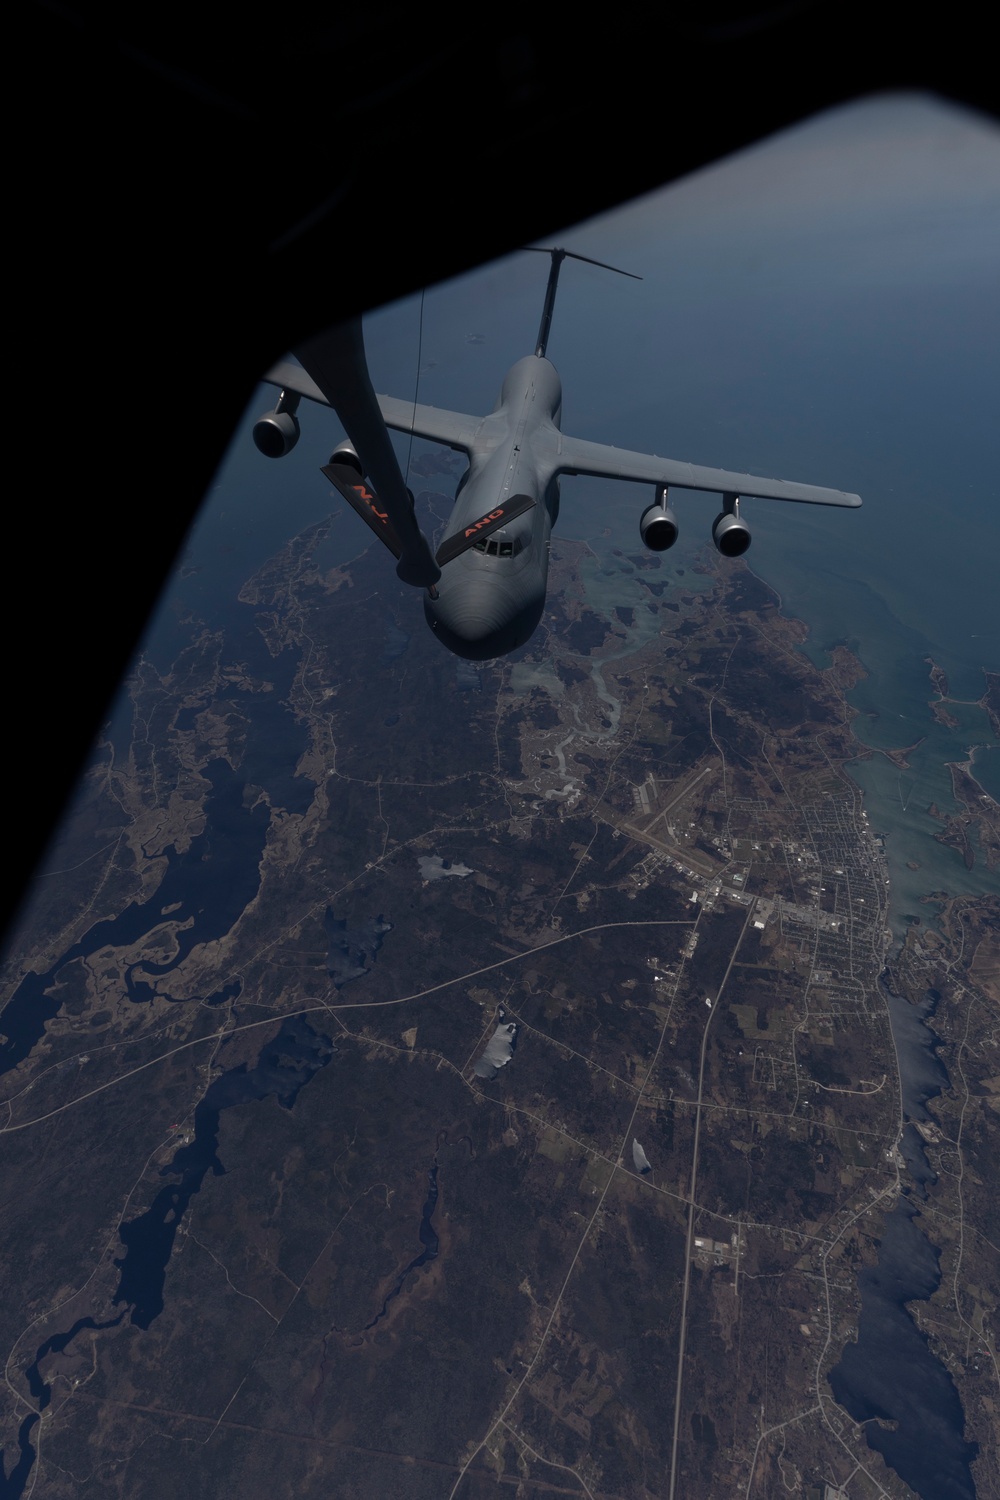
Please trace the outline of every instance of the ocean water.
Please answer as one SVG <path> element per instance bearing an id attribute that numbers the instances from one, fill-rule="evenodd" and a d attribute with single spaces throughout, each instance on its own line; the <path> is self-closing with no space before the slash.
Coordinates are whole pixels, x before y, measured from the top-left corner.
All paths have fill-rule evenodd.
<path id="1" fill-rule="evenodd" d="M 868 674 L 850 694 L 858 740 L 878 751 L 916 745 L 903 772 L 878 753 L 854 767 L 874 829 L 884 834 L 892 884 L 890 921 L 899 936 L 911 914 L 933 915 L 920 899 L 932 891 L 983 892 L 1000 888 L 1000 872 L 965 868 L 961 855 L 937 843 L 929 806 L 955 813 L 947 761 L 965 762 L 974 746 L 982 786 L 998 794 L 1000 754 L 983 709 L 984 670 L 1000 670 L 1000 597 L 995 578 L 1000 547 L 995 400 L 1000 371 L 1000 130 L 934 100 L 900 95 L 833 112 L 624 209 L 553 239 L 644 276 L 641 284 L 570 260 L 564 263 L 548 352 L 564 378 L 563 429 L 582 437 L 744 471 L 820 482 L 863 494 L 861 511 L 747 502 L 755 542 L 746 560 L 780 594 L 784 610 L 810 625 L 806 652 L 820 666 L 841 641 L 858 653 Z M 379 389 L 395 375 L 397 392 L 417 384 L 423 402 L 489 411 L 505 367 L 532 345 L 546 269 L 542 256 L 519 255 L 426 294 L 420 357 L 416 357 L 419 304 L 415 298 L 370 319 L 369 350 Z M 636 550 L 639 513 L 652 497 L 643 487 L 565 480 L 558 534 L 587 540 L 594 553 L 586 588 L 595 605 L 631 604 L 634 584 L 617 573 L 613 549 Z M 667 566 L 691 568 L 708 538 L 719 498 L 674 492 L 683 535 Z M 948 673 L 955 729 L 935 723 L 928 657 Z"/>
<path id="2" fill-rule="evenodd" d="M 1000 607 L 994 574 L 1000 550 L 995 403 L 1000 363 L 1000 130 L 937 101 L 902 95 L 839 109 L 632 205 L 556 237 L 556 241 L 644 276 L 640 283 L 570 260 L 563 267 L 548 353 L 564 378 L 564 430 L 621 447 L 856 490 L 865 500 L 860 512 L 749 501 L 744 508 L 755 535 L 748 562 L 811 631 L 804 650 L 821 666 L 839 641 L 858 653 L 869 675 L 851 692 L 859 741 L 876 749 L 918 745 L 902 773 L 878 754 L 854 767 L 874 828 L 885 835 L 892 882 L 891 918 L 898 933 L 927 893 L 995 890 L 999 876 L 936 843 L 929 805 L 955 812 L 946 761 L 965 761 L 975 745 L 983 788 L 1000 793 L 999 749 L 982 709 L 983 669 L 1000 670 Z M 334 414 L 317 408 L 302 410 L 302 441 L 286 461 L 263 460 L 249 441 L 252 420 L 274 400 L 263 387 L 235 437 L 147 641 L 146 650 L 165 665 L 180 642 L 179 621 L 230 616 L 242 581 L 298 529 L 333 512 L 326 561 L 347 561 L 369 541 L 317 472 L 341 433 Z M 533 347 L 548 266 L 542 255 L 518 254 L 369 316 L 365 335 L 376 389 L 479 414 L 493 408 L 506 368 Z M 612 552 L 638 549 L 638 515 L 652 497 L 642 486 L 566 479 L 557 535 L 587 540 L 594 554 L 585 571 L 588 595 L 607 611 L 639 592 Z M 664 563 L 696 588 L 692 568 L 708 539 L 719 498 L 675 493 L 683 540 Z M 947 672 L 959 726 L 949 730 L 931 718 L 928 656 Z M 404 467 L 432 450 L 402 438 L 396 444 Z M 413 488 L 449 489 L 445 475 L 412 479 Z"/>
<path id="3" fill-rule="evenodd" d="M 992 746 L 977 752 L 974 768 L 974 775 L 984 790 L 1000 803 L 1000 747 Z"/>

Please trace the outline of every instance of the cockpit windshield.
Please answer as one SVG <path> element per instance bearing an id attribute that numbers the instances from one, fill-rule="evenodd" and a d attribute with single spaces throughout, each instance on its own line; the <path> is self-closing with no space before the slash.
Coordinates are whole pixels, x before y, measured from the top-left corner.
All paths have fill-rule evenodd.
<path id="1" fill-rule="evenodd" d="M 9 1415 L 0 1417 L 2 1493 L 70 1495 L 69 1472 L 101 1473 L 108 1500 L 161 1494 L 167 1454 L 176 1492 L 285 1500 L 316 1493 L 480 1500 L 488 1493 L 666 1496 L 801 1494 L 992 1494 L 984 1390 L 996 1326 L 991 1217 L 1000 1182 L 982 1103 L 1000 1071 L 988 1051 L 997 998 L 1000 741 L 995 430 L 982 395 L 997 379 L 1000 131 L 951 105 L 908 94 L 838 108 L 574 232 L 568 244 L 646 275 L 643 283 L 574 265 L 560 293 L 555 352 L 572 395 L 568 431 L 553 438 L 554 366 L 532 354 L 546 262 L 525 254 L 373 312 L 364 335 L 421 531 L 445 557 L 435 594 L 414 590 L 319 460 L 347 449 L 332 411 L 304 408 L 301 441 L 276 464 L 251 438 L 277 387 L 256 393 L 20 917 L 0 977 L 0 1121 L 9 1204 L 0 1219 Z M 661 483 L 600 478 L 660 449 L 691 460 L 858 487 L 861 513 L 748 498 L 754 568 L 711 544 L 736 502 L 676 486 L 681 535 L 665 552 L 644 545 L 641 517 L 666 507 Z M 932 1292 L 959 1221 L 961 1262 L 928 1342 L 902 1304 Z M 67 648 L 82 657 L 82 620 L 65 610 L 39 662 L 63 700 Z M 162 358 L 191 366 L 199 400 L 232 400 L 207 353 L 166 348 Z M 7 692 L 39 756 L 55 766 L 65 737 Z M 545 163 L 542 146 L 493 187 L 498 214 Z M 377 524 L 379 498 L 345 458 L 337 477 Z M 518 409 L 487 418 L 503 369 L 513 364 Z M 138 472 L 136 512 L 155 514 L 164 478 Z M 15 762 L 20 825 L 43 813 Z M 873 1278 L 891 1285 L 892 1348 Z M 117 432 L 118 477 L 139 447 Z M 143 564 L 163 556 L 162 516 Z"/>
<path id="2" fill-rule="evenodd" d="M 519 555 L 523 549 L 523 540 L 518 537 L 511 540 L 484 539 L 474 544 L 473 550 L 485 555 L 510 559 Z"/>

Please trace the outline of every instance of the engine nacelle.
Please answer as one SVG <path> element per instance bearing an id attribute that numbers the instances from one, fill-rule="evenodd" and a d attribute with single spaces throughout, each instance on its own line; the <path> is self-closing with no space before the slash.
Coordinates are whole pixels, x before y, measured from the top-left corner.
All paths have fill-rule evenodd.
<path id="1" fill-rule="evenodd" d="M 724 556 L 735 557 L 742 555 L 750 546 L 751 534 L 748 526 L 739 514 L 738 505 L 731 511 L 725 510 L 718 515 L 712 527 L 712 539 L 718 551 Z"/>
<path id="2" fill-rule="evenodd" d="M 640 516 L 640 533 L 643 544 L 651 551 L 660 552 L 667 550 L 676 542 L 679 532 L 677 519 L 672 509 L 664 503 L 654 502 Z"/>
<path id="3" fill-rule="evenodd" d="M 299 423 L 293 411 L 276 409 L 261 416 L 254 426 L 252 435 L 255 445 L 262 454 L 270 458 L 281 458 L 290 453 L 298 441 L 300 434 Z"/>
<path id="4" fill-rule="evenodd" d="M 354 446 L 345 439 L 331 455 L 329 463 L 343 465 L 353 469 L 359 477 L 364 477 L 364 468 Z"/>

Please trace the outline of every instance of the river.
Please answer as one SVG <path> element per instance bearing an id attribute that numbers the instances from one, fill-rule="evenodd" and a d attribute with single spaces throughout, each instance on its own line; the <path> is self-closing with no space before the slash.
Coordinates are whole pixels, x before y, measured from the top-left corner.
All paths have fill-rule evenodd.
<path id="1" fill-rule="evenodd" d="M 119 916 L 96 923 L 43 974 L 28 973 L 0 1015 L 0 1024 L 7 1039 L 0 1044 L 0 1075 L 19 1065 L 42 1037 L 46 1025 L 61 1009 L 60 979 L 72 963 L 85 960 L 105 946 L 132 947 L 164 924 L 163 909 L 175 907 L 168 920 L 176 926 L 177 953 L 170 963 L 154 970 L 163 974 L 183 960 L 196 944 L 212 941 L 226 935 L 259 888 L 259 865 L 270 817 L 263 803 L 249 810 L 243 802 L 244 781 L 221 759 L 210 762 L 204 770 L 211 787 L 205 806 L 205 827 L 181 855 L 171 846 L 165 852 L 168 869 L 152 897 L 143 904 L 131 903 Z M 134 983 L 129 974 L 130 997 L 138 1001 L 148 998 L 147 986 Z M 229 985 L 203 1000 L 216 1005 L 236 993 Z"/>
<path id="2" fill-rule="evenodd" d="M 856 1340 L 848 1343 L 828 1376 L 832 1394 L 854 1420 L 864 1424 L 867 1441 L 923 1500 L 974 1500 L 975 1489 L 970 1466 L 978 1448 L 964 1439 L 965 1418 L 956 1386 L 907 1309 L 907 1302 L 930 1299 L 940 1283 L 939 1254 L 922 1229 L 919 1205 L 933 1176 L 914 1122 L 928 1120 L 927 1101 L 949 1086 L 948 1074 L 936 1053 L 936 1039 L 928 1024 L 938 998 L 930 991 L 918 1007 L 893 994 L 883 983 L 899 1064 L 905 1126 L 901 1146 L 914 1186 L 905 1188 L 896 1209 L 888 1216 L 878 1250 L 877 1265 L 861 1269 L 858 1280 L 861 1302 Z"/>

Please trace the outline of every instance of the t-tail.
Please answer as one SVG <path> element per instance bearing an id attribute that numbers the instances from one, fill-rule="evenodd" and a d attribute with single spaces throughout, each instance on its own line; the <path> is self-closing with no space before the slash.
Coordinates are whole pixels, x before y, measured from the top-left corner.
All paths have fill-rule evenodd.
<path id="1" fill-rule="evenodd" d="M 569 257 L 636 279 L 643 279 L 642 277 L 560 247 L 524 247 L 551 255 L 551 264 L 535 352 L 537 358 L 545 358 L 561 265 L 564 259 Z"/>

